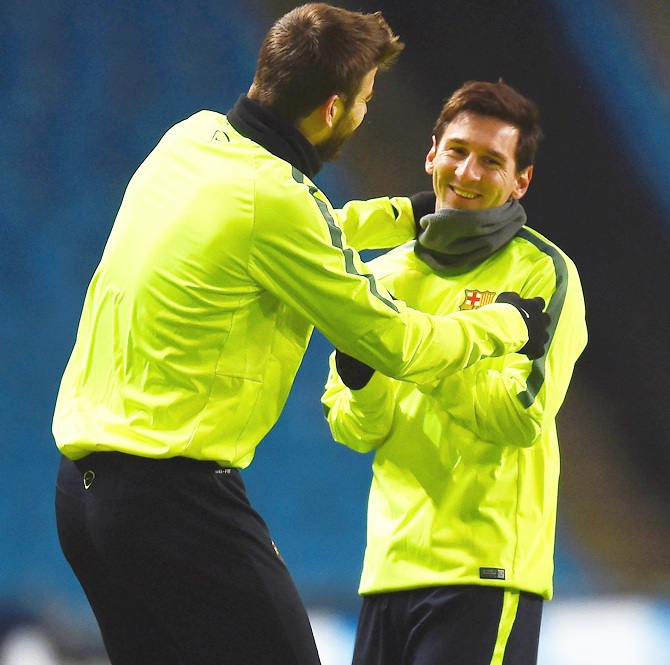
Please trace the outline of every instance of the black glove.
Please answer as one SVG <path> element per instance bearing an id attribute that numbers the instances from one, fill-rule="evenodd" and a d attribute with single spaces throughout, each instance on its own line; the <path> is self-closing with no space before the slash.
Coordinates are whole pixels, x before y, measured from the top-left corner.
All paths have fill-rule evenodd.
<path id="1" fill-rule="evenodd" d="M 423 230 L 420 225 L 420 219 L 426 215 L 435 213 L 436 197 L 434 191 L 423 191 L 410 196 L 415 222 L 416 234 L 417 238 Z"/>
<path id="2" fill-rule="evenodd" d="M 337 371 L 343 382 L 346 386 L 353 390 L 358 390 L 364 387 L 370 380 L 374 374 L 375 370 L 364 363 L 336 349 L 335 360 Z"/>
<path id="3" fill-rule="evenodd" d="M 529 299 L 521 298 L 516 292 L 504 292 L 497 295 L 496 302 L 512 304 L 522 315 L 528 331 L 529 340 L 519 351 L 532 360 L 541 357 L 544 353 L 544 347 L 549 338 L 548 328 L 550 321 L 549 315 L 543 311 L 545 304 L 544 300 L 540 297 Z"/>

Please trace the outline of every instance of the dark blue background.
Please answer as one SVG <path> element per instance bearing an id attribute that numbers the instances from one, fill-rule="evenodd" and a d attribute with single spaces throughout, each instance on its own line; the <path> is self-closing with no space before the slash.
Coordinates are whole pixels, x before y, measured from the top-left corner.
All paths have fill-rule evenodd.
<path id="1" fill-rule="evenodd" d="M 665 293 L 668 282 L 669 95 L 658 75 L 664 52 L 640 46 L 642 29 L 605 1 L 405 2 L 361 2 L 341 5 L 370 12 L 379 8 L 408 45 L 397 70 L 381 76 L 368 119 L 339 165 L 328 165 L 317 181 L 334 202 L 384 193 L 408 193 L 431 185 L 421 170 L 432 124 L 443 99 L 466 79 L 501 77 L 540 103 L 547 135 L 526 205 L 532 225 L 556 241 L 575 259 L 584 280 L 591 338 L 564 413 L 564 473 L 556 583 L 560 594 L 602 589 L 646 590 L 644 578 L 668 561 L 668 533 L 655 528 L 654 515 L 667 515 L 670 417 L 665 398 L 670 350 L 666 341 L 670 310 Z M 0 369 L 5 382 L 0 398 L 0 598 L 40 609 L 50 604 L 81 607 L 84 600 L 58 548 L 53 517 L 53 483 L 59 458 L 49 431 L 58 382 L 70 352 L 86 287 L 101 253 L 126 184 L 136 167 L 171 125 L 204 107 L 225 112 L 250 84 L 261 39 L 272 21 L 295 3 L 272 2 L 40 1 L 5 0 L 0 6 L 0 156 Z M 353 610 L 364 544 L 365 507 L 371 460 L 332 444 L 319 404 L 330 346 L 316 333 L 282 418 L 262 445 L 245 477 L 252 500 L 265 518 L 308 603 Z M 625 549 L 627 523 L 643 524 L 635 548 Z M 626 491 L 643 490 L 632 503 Z"/>

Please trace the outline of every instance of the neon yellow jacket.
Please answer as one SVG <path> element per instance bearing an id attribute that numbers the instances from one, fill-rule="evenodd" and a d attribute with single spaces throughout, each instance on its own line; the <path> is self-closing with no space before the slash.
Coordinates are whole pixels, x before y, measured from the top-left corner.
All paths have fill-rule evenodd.
<path id="1" fill-rule="evenodd" d="M 555 419 L 566 393 L 575 363 L 586 343 L 585 309 L 579 278 L 572 260 L 546 239 L 524 226 L 511 242 L 473 270 L 454 277 L 442 277 L 415 256 L 411 243 L 374 260 L 369 267 L 390 292 L 413 307 L 442 315 L 486 304 L 502 291 L 516 291 L 525 297 L 543 296 L 552 319 L 550 342 L 545 356 L 533 362 L 521 354 L 485 359 L 444 379 L 429 395 L 409 383 L 397 381 L 377 373 L 363 389 L 350 391 L 336 373 L 333 357 L 323 402 L 334 438 L 359 452 L 375 450 L 368 510 L 367 544 L 359 592 L 366 594 L 426 586 L 460 584 L 505 586 L 552 597 L 553 556 L 559 470 L 559 454 Z"/>
<path id="2" fill-rule="evenodd" d="M 75 345 L 62 380 L 55 409 L 53 432 L 58 448 L 73 460 L 95 451 L 116 451 L 156 458 L 180 455 L 240 467 L 249 465 L 259 442 L 278 419 L 315 324 L 334 343 L 388 374 L 427 384 L 486 355 L 517 349 L 528 339 L 521 315 L 510 305 L 498 305 L 484 317 L 432 318 L 397 303 L 376 283 L 347 241 L 359 248 L 394 246 L 415 235 L 411 202 L 405 198 L 353 202 L 336 212 L 315 185 L 295 167 L 237 131 L 226 115 L 203 110 L 169 130 L 131 179 L 102 257 L 87 292 Z"/>

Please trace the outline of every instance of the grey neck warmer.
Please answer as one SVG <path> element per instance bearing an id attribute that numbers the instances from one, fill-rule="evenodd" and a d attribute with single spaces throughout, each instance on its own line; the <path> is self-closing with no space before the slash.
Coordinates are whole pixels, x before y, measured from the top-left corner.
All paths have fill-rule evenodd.
<path id="1" fill-rule="evenodd" d="M 501 206 L 492 209 L 478 210 L 443 209 L 421 218 L 420 223 L 422 230 L 417 239 L 414 250 L 417 256 L 436 271 L 448 274 L 460 274 L 478 265 L 511 240 L 525 223 L 526 213 L 518 200 L 514 199 Z"/>

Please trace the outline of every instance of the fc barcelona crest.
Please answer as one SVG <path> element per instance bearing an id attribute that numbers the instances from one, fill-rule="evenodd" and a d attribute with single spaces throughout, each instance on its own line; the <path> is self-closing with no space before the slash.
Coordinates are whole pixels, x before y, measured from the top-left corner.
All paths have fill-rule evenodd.
<path id="1" fill-rule="evenodd" d="M 465 289 L 465 298 L 463 302 L 460 306 L 460 310 L 471 310 L 478 309 L 493 302 L 495 298 L 496 292 Z"/>

